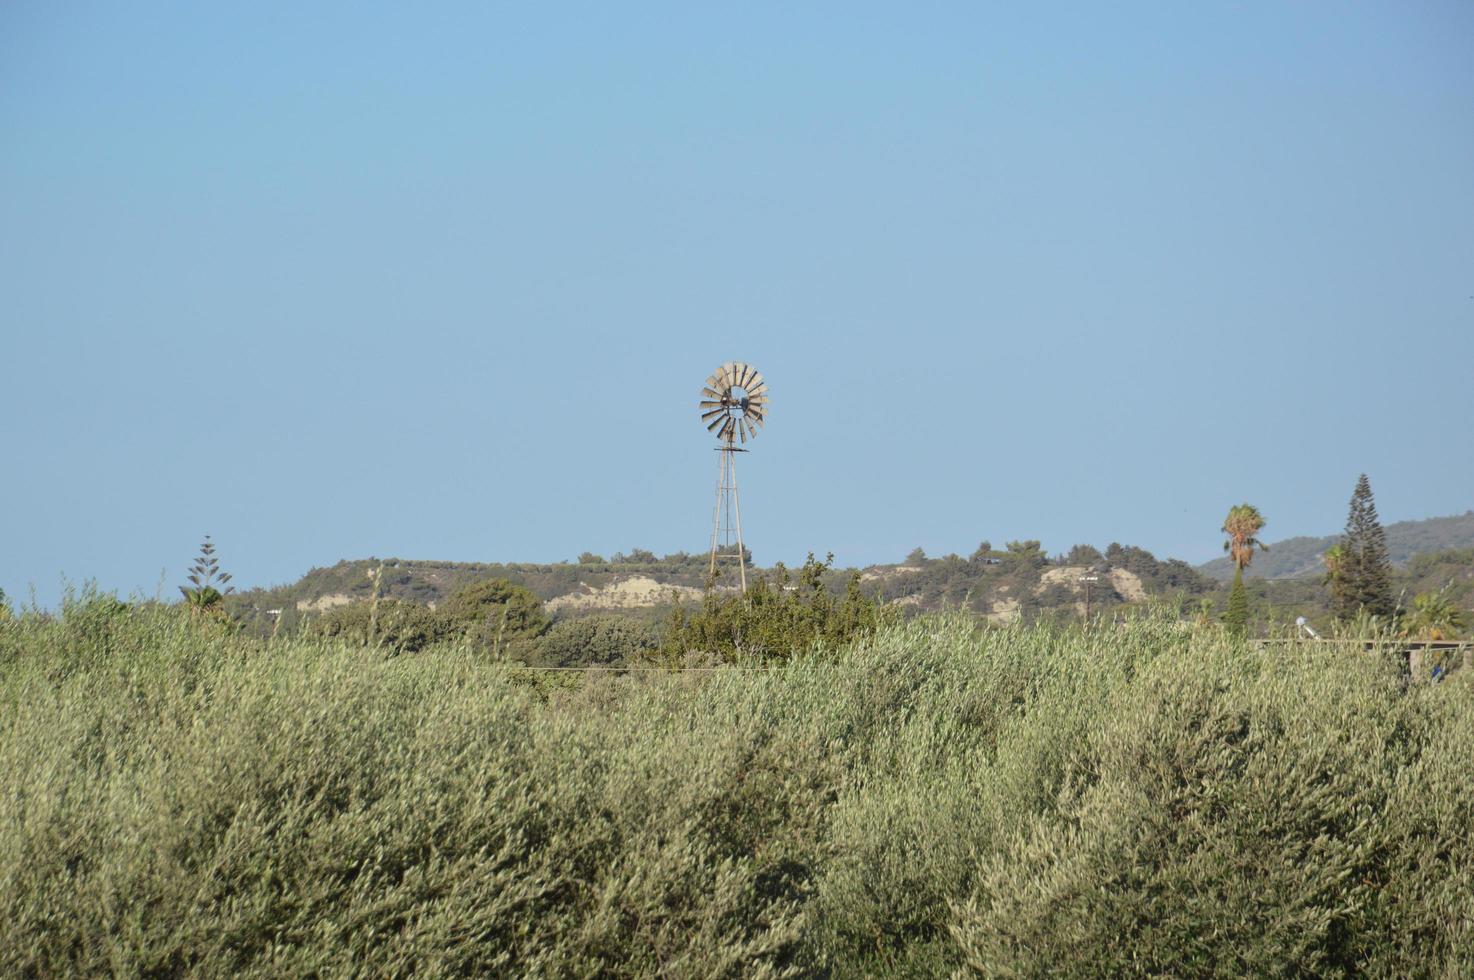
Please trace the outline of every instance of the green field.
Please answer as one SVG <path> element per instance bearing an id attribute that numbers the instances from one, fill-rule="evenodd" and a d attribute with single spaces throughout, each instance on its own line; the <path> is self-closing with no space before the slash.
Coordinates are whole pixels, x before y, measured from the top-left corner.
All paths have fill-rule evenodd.
<path id="1" fill-rule="evenodd" d="M 1147 616 L 1091 633 L 1047 626 L 984 629 L 962 616 L 918 617 L 843 650 L 819 650 L 768 669 L 579 674 L 527 671 L 449 644 L 398 657 L 306 637 L 272 644 L 175 607 L 128 607 L 97 599 L 0 624 L 0 975 L 298 976 L 309 975 L 765 976 L 950 975 L 1474 975 L 1474 670 L 1410 687 L 1390 655 L 1257 652 L 1220 632 Z"/>

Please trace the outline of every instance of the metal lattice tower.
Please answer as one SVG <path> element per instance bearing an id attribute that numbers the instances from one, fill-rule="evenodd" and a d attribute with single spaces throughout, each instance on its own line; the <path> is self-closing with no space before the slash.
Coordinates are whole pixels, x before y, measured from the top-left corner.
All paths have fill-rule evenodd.
<path id="1" fill-rule="evenodd" d="M 719 472 L 712 529 L 709 575 L 715 580 L 719 560 L 736 559 L 742 591 L 746 591 L 745 556 L 735 465 L 736 453 L 749 451 L 737 445 L 757 436 L 764 423 L 768 408 L 767 386 L 759 372 L 743 362 L 727 362 L 708 378 L 702 391 L 701 412 L 708 429 L 719 438 Z"/>

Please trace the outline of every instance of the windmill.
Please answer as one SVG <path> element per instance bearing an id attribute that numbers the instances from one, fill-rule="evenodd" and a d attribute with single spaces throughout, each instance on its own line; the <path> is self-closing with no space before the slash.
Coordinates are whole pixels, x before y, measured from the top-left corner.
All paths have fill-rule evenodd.
<path id="1" fill-rule="evenodd" d="M 709 574 L 715 580 L 718 560 L 734 557 L 730 550 L 734 544 L 742 591 L 746 591 L 745 552 L 742 536 L 740 508 L 735 471 L 735 453 L 749 451 L 737 445 L 757 436 L 764 423 L 768 408 L 767 386 L 759 372 L 743 362 L 727 362 L 709 377 L 702 391 L 701 416 L 707 427 L 719 440 L 720 462 L 711 543 Z"/>

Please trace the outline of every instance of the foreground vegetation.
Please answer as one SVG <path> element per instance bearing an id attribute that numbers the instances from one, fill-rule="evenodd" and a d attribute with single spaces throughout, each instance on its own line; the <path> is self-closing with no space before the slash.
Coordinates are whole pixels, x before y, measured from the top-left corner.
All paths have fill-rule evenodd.
<path id="1" fill-rule="evenodd" d="M 494 660 L 465 638 L 394 656 L 321 634 L 266 641 L 182 608 L 75 602 L 55 621 L 31 614 L 0 624 L 0 975 L 164 975 L 821 975 L 1268 974 L 1474 975 L 1474 689 L 1462 670 L 1443 683 L 1407 686 L 1392 657 L 1330 653 L 1314 645 L 1270 655 L 1232 641 L 1223 631 L 1143 616 L 1118 629 L 984 628 L 961 616 L 914 618 L 841 649 L 819 649 L 758 669 L 542 674 Z"/>

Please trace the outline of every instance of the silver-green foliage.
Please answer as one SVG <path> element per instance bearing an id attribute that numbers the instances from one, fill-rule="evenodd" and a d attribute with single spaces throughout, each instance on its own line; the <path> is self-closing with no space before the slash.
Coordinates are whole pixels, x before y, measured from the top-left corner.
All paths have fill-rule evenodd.
<path id="1" fill-rule="evenodd" d="M 597 614 L 590 616 L 558 622 L 537 642 L 536 659 L 539 665 L 562 667 L 581 667 L 622 665 L 647 659 L 656 646 L 654 634 L 643 624 L 628 617 L 611 614 Z"/>
<path id="2" fill-rule="evenodd" d="M 1029 975 L 1345 973 L 1469 975 L 1473 934 L 1474 688 L 1463 678 L 1405 689 L 1398 671 L 1375 656 L 1266 655 L 1166 620 L 1142 619 L 1119 630 L 981 629 L 963 618 L 915 619 L 843 651 L 816 651 L 771 669 L 549 679 L 451 645 L 397 658 L 321 637 L 269 645 L 159 607 L 42 620 L 31 614 L 0 626 L 0 974 L 401 975 Z"/>

